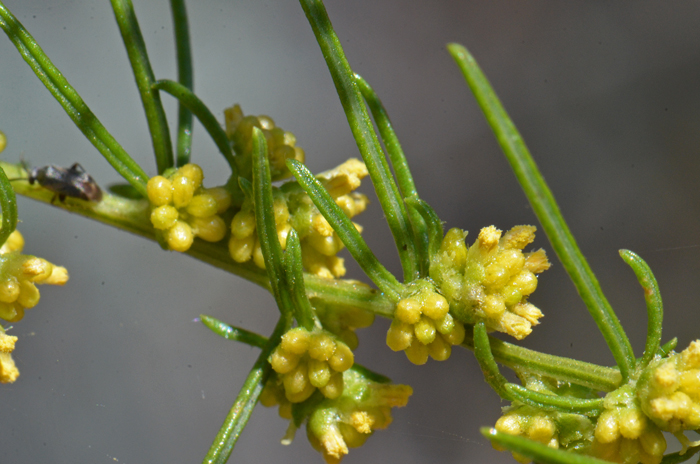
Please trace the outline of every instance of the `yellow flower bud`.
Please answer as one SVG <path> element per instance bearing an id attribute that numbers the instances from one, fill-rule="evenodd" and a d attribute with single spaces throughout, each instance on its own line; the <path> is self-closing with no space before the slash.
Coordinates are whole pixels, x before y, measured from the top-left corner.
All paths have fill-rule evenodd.
<path id="1" fill-rule="evenodd" d="M 417 365 L 422 365 L 426 363 L 428 359 L 429 355 L 429 347 L 415 339 L 414 339 L 410 346 L 404 350 L 406 355 L 410 362 Z"/>
<path id="2" fill-rule="evenodd" d="M 20 292 L 16 302 L 23 306 L 25 309 L 32 308 L 38 304 L 40 297 L 40 293 L 35 284 L 27 280 L 21 280 L 19 286 L 20 284 Z"/>
<path id="3" fill-rule="evenodd" d="M 194 234 L 198 237 L 206 241 L 213 242 L 217 242 L 223 239 L 226 234 L 226 225 L 223 219 L 218 214 L 204 218 L 193 218 L 190 222 Z"/>
<path id="4" fill-rule="evenodd" d="M 279 346 L 272 354 L 269 359 L 272 369 L 279 374 L 287 374 L 297 367 L 301 358 L 298 354 L 286 351 Z"/>
<path id="5" fill-rule="evenodd" d="M 195 183 L 191 178 L 183 176 L 178 176 L 173 179 L 172 184 L 172 199 L 173 203 L 176 208 L 184 208 L 190 203 L 194 195 L 196 188 Z"/>
<path id="6" fill-rule="evenodd" d="M 0 302 L 5 303 L 12 303 L 16 301 L 20 293 L 20 285 L 15 276 L 10 276 L 8 279 L 0 283 Z"/>
<path id="7" fill-rule="evenodd" d="M 207 193 L 204 193 L 193 196 L 186 208 L 187 213 L 198 218 L 202 218 L 214 215 L 217 212 L 218 208 L 217 202 L 213 196 Z"/>
<path id="8" fill-rule="evenodd" d="M 282 336 L 280 345 L 285 351 L 299 355 L 301 355 L 309 349 L 311 338 L 311 334 L 305 329 L 301 327 L 297 327 L 288 331 Z"/>
<path id="9" fill-rule="evenodd" d="M 178 169 L 175 178 L 180 176 L 185 177 L 192 181 L 195 190 L 199 188 L 202 184 L 203 178 L 204 178 L 202 169 L 198 165 L 189 163 L 183 166 Z"/>
<path id="10" fill-rule="evenodd" d="M 232 236 L 241 239 L 251 236 L 254 232 L 256 227 L 255 216 L 253 212 L 249 210 L 240 210 L 234 217 L 231 223 Z"/>
<path id="11" fill-rule="evenodd" d="M 407 349 L 411 344 L 413 340 L 413 326 L 395 319 L 392 322 L 387 334 L 386 342 L 390 349 L 394 351 L 399 351 Z"/>
<path id="12" fill-rule="evenodd" d="M 437 293 L 432 293 L 424 299 L 422 310 L 423 314 L 434 320 L 441 320 L 449 311 L 449 304 L 443 296 Z"/>
<path id="13" fill-rule="evenodd" d="M 449 359 L 451 352 L 451 347 L 450 343 L 445 340 L 441 334 L 436 336 L 433 342 L 428 345 L 429 353 L 430 357 L 437 361 L 443 361 Z"/>
<path id="14" fill-rule="evenodd" d="M 323 387 L 327 385 L 331 377 L 331 370 L 328 362 L 324 361 L 319 361 L 311 358 L 308 362 L 308 374 L 309 380 L 313 386 L 319 388 Z"/>
<path id="15" fill-rule="evenodd" d="M 319 388 L 319 390 L 326 398 L 333 399 L 338 398 L 342 394 L 344 385 L 343 380 L 343 376 L 341 372 L 334 372 L 328 382 L 325 386 Z"/>
<path id="16" fill-rule="evenodd" d="M 352 352 L 348 346 L 344 343 L 340 342 L 336 342 L 336 347 L 334 352 L 328 362 L 333 369 L 338 372 L 342 372 L 348 369 L 353 366 L 354 360 L 354 356 Z"/>
<path id="17" fill-rule="evenodd" d="M 16 251 L 21 252 L 24 246 L 24 239 L 22 235 L 18 230 L 14 230 L 10 235 L 5 243 L 0 248 L 0 254 L 8 253 L 12 251 Z"/>
<path id="18" fill-rule="evenodd" d="M 251 259 L 253 252 L 256 239 L 254 235 L 239 239 L 232 235 L 228 243 L 229 253 L 233 260 L 239 263 L 244 263 Z"/>
<path id="19" fill-rule="evenodd" d="M 414 324 L 420 320 L 421 314 L 421 302 L 415 298 L 407 298 L 400 300 L 396 307 L 395 314 L 394 314 L 397 319 L 408 324 Z"/>
<path id="20" fill-rule="evenodd" d="M 214 187 L 216 188 L 207 189 L 206 192 L 214 198 L 217 204 L 217 209 L 216 213 L 220 214 L 224 212 L 230 208 L 232 201 L 230 193 L 226 189 L 222 187 Z"/>
<path id="21" fill-rule="evenodd" d="M 176 208 L 170 205 L 164 205 L 156 207 L 152 210 L 150 218 L 153 227 L 160 230 L 165 230 L 171 228 L 175 223 L 179 217 L 179 213 Z"/>
<path id="22" fill-rule="evenodd" d="M 620 435 L 618 421 L 616 411 L 612 410 L 607 410 L 602 413 L 598 420 L 595 430 L 595 438 L 602 443 L 609 443 L 618 439 Z"/>
<path id="23" fill-rule="evenodd" d="M 166 232 L 166 240 L 170 249 L 175 251 L 184 252 L 190 249 L 194 239 L 194 235 L 190 226 L 190 225 L 183 221 L 179 220 Z"/>
<path id="24" fill-rule="evenodd" d="M 319 360 L 326 361 L 331 358 L 336 348 L 335 343 L 331 337 L 325 333 L 315 333 L 312 337 L 309 347 L 308 353 L 311 358 Z"/>
<path id="25" fill-rule="evenodd" d="M 152 205 L 157 206 L 165 205 L 171 202 L 173 193 L 172 190 L 172 185 L 171 181 L 162 176 L 154 176 L 147 182 L 147 193 L 149 201 Z"/>
<path id="26" fill-rule="evenodd" d="M 433 322 L 430 318 L 423 316 L 414 326 L 414 332 L 416 337 L 422 344 L 427 345 L 433 342 L 436 336 L 437 332 L 435 326 Z"/>

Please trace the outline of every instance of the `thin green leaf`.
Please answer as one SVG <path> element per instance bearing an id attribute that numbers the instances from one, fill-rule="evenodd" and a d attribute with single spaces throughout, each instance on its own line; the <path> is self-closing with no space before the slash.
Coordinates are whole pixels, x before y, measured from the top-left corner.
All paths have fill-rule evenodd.
<path id="1" fill-rule="evenodd" d="M 268 340 L 268 338 L 242 328 L 229 325 L 211 316 L 201 314 L 200 319 L 204 325 L 216 334 L 226 339 L 240 342 L 252 346 L 260 348 L 264 348 Z"/>
<path id="2" fill-rule="evenodd" d="M 419 260 L 407 211 L 390 170 L 361 95 L 358 89 L 353 73 L 345 56 L 339 40 L 335 33 L 322 1 L 318 0 L 299 0 L 314 33 L 334 82 L 351 130 L 367 167 L 379 200 L 396 244 L 404 272 L 404 281 L 409 282 L 419 277 Z"/>
<path id="3" fill-rule="evenodd" d="M 657 282 L 650 268 L 644 260 L 632 251 L 623 249 L 618 252 L 623 260 L 631 267 L 644 291 L 645 302 L 646 301 L 648 320 L 647 335 L 645 347 L 641 362 L 640 367 L 646 367 L 654 357 L 659 349 L 662 333 L 663 311 L 663 306 L 661 297 Z"/>
<path id="4" fill-rule="evenodd" d="M 292 318 L 294 311 L 291 296 L 287 290 L 284 263 L 284 257 L 281 245 L 278 238 L 274 214 L 273 197 L 266 140 L 261 130 L 253 127 L 252 135 L 253 167 L 253 195 L 255 207 L 256 228 L 265 263 L 266 271 L 270 281 L 271 289 L 280 310 L 285 317 Z"/>
<path id="5" fill-rule="evenodd" d="M 2 226 L 0 230 L 0 246 L 4 245 L 11 233 L 16 229 L 17 219 L 18 220 L 16 199 L 14 190 L 4 170 L 0 167 L 0 207 L 2 211 Z"/>
<path id="6" fill-rule="evenodd" d="M 174 81 L 165 79 L 157 81 L 153 84 L 153 88 L 164 91 L 176 98 L 183 106 L 194 114 L 207 131 L 213 140 L 231 168 L 232 172 L 232 176 L 238 177 L 238 171 L 231 146 L 226 134 L 215 117 L 204 103 L 189 89 L 181 84 Z"/>
<path id="7" fill-rule="evenodd" d="M 285 269 L 287 284 L 294 302 L 295 316 L 299 324 L 309 331 L 313 329 L 316 324 L 320 327 L 320 323 L 317 319 L 306 292 L 304 281 L 301 248 L 300 242 L 296 232 L 293 228 L 289 233 L 287 239 L 287 245 L 285 255 Z"/>
<path id="8" fill-rule="evenodd" d="M 381 101 L 375 92 L 365 79 L 355 72 L 355 81 L 372 114 L 387 152 L 403 198 L 419 198 L 410 168 L 398 138 L 394 130 L 387 112 Z M 422 276 L 427 276 L 429 264 L 428 248 L 429 244 L 429 232 L 425 220 L 419 212 L 409 207 L 408 212 L 420 258 Z"/>
<path id="9" fill-rule="evenodd" d="M 273 333 L 257 359 L 252 369 L 242 387 L 233 405 L 223 423 L 203 461 L 204 464 L 222 464 L 226 463 L 257 402 L 261 392 L 271 372 L 271 367 L 267 359 L 279 343 L 282 335 L 289 329 L 289 323 L 286 317 L 282 315 Z"/>
<path id="10" fill-rule="evenodd" d="M 674 337 L 674 338 L 670 340 L 661 346 L 659 348 L 657 352 L 658 356 L 664 357 L 668 356 L 670 352 L 674 350 L 676 348 L 678 341 L 677 337 Z"/>
<path id="11" fill-rule="evenodd" d="M 679 464 L 687 461 L 695 455 L 700 451 L 700 446 L 696 446 L 694 447 L 690 447 L 685 453 L 677 452 L 669 454 L 663 457 L 661 464 Z"/>
<path id="12" fill-rule="evenodd" d="M 188 89 L 193 91 L 193 72 L 190 43 L 188 19 L 185 3 L 185 0 L 171 0 L 170 2 L 173 15 L 173 20 L 176 48 L 176 53 L 178 72 L 178 82 Z M 178 167 L 182 166 L 189 163 L 191 153 L 192 135 L 192 124 L 193 122 L 192 113 L 181 101 L 178 108 L 178 123 L 176 149 L 176 163 Z"/>
<path id="13" fill-rule="evenodd" d="M 116 20 L 123 40 L 141 98 L 150 132 L 158 171 L 160 175 L 167 169 L 173 167 L 174 163 L 170 135 L 167 121 L 160 97 L 159 92 L 152 88 L 155 78 L 150 63 L 143 38 L 133 7 L 132 0 L 110 0 L 114 11 Z"/>
<path id="14" fill-rule="evenodd" d="M 467 82 L 495 135 L 515 174 L 556 252 L 603 335 L 619 367 L 624 380 L 628 379 L 635 364 L 635 358 L 630 342 L 613 310 L 604 295 L 596 278 L 578 247 L 562 215 L 550 190 L 538 169 L 519 133 L 474 59 L 462 45 L 450 44 L 448 50 L 460 68 Z"/>
<path id="15" fill-rule="evenodd" d="M 474 351 L 475 355 L 484 375 L 486 381 L 496 392 L 502 398 L 511 400 L 512 398 L 505 386 L 508 383 L 506 378 L 501 374 L 491 351 L 489 340 L 485 325 L 482 321 L 474 325 L 473 331 Z"/>
<path id="16" fill-rule="evenodd" d="M 585 399 L 552 395 L 533 391 L 516 384 L 508 383 L 504 387 L 512 399 L 537 408 L 542 410 L 555 411 L 566 413 L 574 413 L 597 417 L 603 410 L 603 398 L 595 399 Z"/>
<path id="17" fill-rule="evenodd" d="M 533 460 L 541 464 L 610 464 L 609 462 L 595 458 L 575 453 L 552 448 L 548 446 L 528 439 L 520 436 L 512 435 L 501 433 L 492 428 L 484 427 L 480 433 L 493 442 L 513 452 L 516 452 Z"/>
<path id="18" fill-rule="evenodd" d="M 567 358 L 539 352 L 505 342 L 496 338 L 489 336 L 491 351 L 495 360 L 501 364 L 512 369 L 522 370 L 536 374 L 548 376 L 556 379 L 581 385 L 597 390 L 609 392 L 618 388 L 621 383 L 621 376 L 617 369 L 597 365 Z M 468 330 L 463 345 L 470 350 L 475 350 L 475 343 Z"/>
<path id="19" fill-rule="evenodd" d="M 409 211 L 413 210 L 422 216 L 422 218 L 427 227 L 428 245 L 428 259 L 437 253 L 441 245 L 444 234 L 443 223 L 432 208 L 428 204 L 428 203 L 417 197 L 412 197 L 404 199 L 409 208 Z"/>
<path id="20" fill-rule="evenodd" d="M 287 165 L 299 183 L 341 239 L 350 253 L 368 276 L 386 296 L 393 300 L 398 302 L 401 285 L 396 279 L 378 260 L 369 248 L 351 221 L 334 201 L 323 186 L 303 164 L 295 160 L 287 160 Z"/>
<path id="21" fill-rule="evenodd" d="M 28 32 L 4 5 L 0 1 L 0 26 L 8 36 L 24 59 L 40 80 L 62 107 L 67 114 L 85 136 L 115 169 L 125 179 L 145 197 L 148 177 L 142 169 L 128 154 L 105 128 L 75 90 L 51 61 Z"/>

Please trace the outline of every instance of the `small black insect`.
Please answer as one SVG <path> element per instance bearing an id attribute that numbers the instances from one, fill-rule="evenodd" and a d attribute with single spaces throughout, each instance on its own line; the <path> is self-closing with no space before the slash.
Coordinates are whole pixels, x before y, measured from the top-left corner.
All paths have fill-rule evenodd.
<path id="1" fill-rule="evenodd" d="M 58 167 L 52 165 L 41 167 L 36 167 L 29 170 L 28 183 L 33 184 L 36 182 L 43 187 L 55 193 L 56 197 L 62 202 L 68 197 L 76 198 L 88 201 L 99 202 L 102 198 L 102 191 L 94 180 L 82 167 L 79 163 L 75 163 L 69 168 Z"/>

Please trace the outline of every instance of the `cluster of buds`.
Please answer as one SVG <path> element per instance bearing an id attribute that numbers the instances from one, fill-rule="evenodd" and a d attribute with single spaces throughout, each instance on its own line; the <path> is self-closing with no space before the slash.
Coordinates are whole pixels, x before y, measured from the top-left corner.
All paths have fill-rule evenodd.
<path id="1" fill-rule="evenodd" d="M 274 120 L 267 116 L 244 116 L 241 107 L 237 104 L 224 110 L 226 134 L 233 144 L 233 148 L 236 154 L 236 161 L 240 176 L 250 179 L 252 178 L 252 133 L 253 127 L 259 128 L 265 136 L 268 150 L 271 176 L 273 181 L 285 178 L 291 174 L 286 165 L 286 159 L 294 159 L 304 163 L 305 155 L 303 149 L 296 146 L 296 138 L 292 133 L 275 126 Z"/>
<path id="2" fill-rule="evenodd" d="M 301 327 L 297 327 L 284 334 L 280 344 L 270 356 L 269 361 L 284 388 L 286 399 L 292 403 L 299 403 L 309 398 L 317 388 L 327 398 L 337 398 L 343 393 L 343 372 L 347 371 L 354 364 L 354 355 L 346 344 L 332 336 L 329 332 L 319 329 L 309 331 Z"/>
<path id="3" fill-rule="evenodd" d="M 546 445 L 557 450 L 560 446 L 558 434 L 558 428 L 554 418 L 555 414 L 542 411 L 529 406 L 517 406 L 508 409 L 503 416 L 499 418 L 495 425 L 495 429 L 499 432 L 511 435 L 521 436 Z M 531 459 L 513 451 L 513 456 L 515 460 L 523 464 L 531 463 Z M 500 452 L 504 449 L 497 448 Z"/>
<path id="4" fill-rule="evenodd" d="M 309 415 L 306 428 L 309 441 L 314 448 L 321 453 L 328 464 L 336 464 L 348 453 L 349 449 L 361 446 L 374 431 L 385 428 L 392 422 L 391 408 L 405 406 L 412 391 L 411 386 L 373 382 L 355 369 L 346 371 L 343 375 L 346 386 L 341 397 L 333 400 L 327 399 L 315 406 Z"/>
<path id="5" fill-rule="evenodd" d="M 590 452 L 593 456 L 610 461 L 626 464 L 660 464 L 667 445 L 663 433 L 654 423 L 649 420 L 642 410 L 632 386 L 626 385 L 608 394 L 604 402 L 605 411 L 598 418 L 594 434 L 595 438 Z"/>
<path id="6" fill-rule="evenodd" d="M 360 308 L 352 307 L 340 308 L 335 305 L 326 305 L 319 299 L 312 299 L 311 302 L 317 316 L 321 322 L 323 327 L 334 334 L 352 350 L 356 349 L 359 342 L 355 330 L 359 328 L 366 328 L 373 324 L 375 318 L 375 314 Z"/>
<path id="7" fill-rule="evenodd" d="M 388 384 L 386 379 L 378 379 L 362 368 L 354 367 L 342 373 L 344 387 L 341 395 L 336 398 L 315 397 L 298 406 L 297 410 L 302 415 L 292 415 L 292 403 L 288 400 L 278 374 L 273 373 L 263 389 L 260 398 L 260 403 L 267 407 L 279 405 L 279 416 L 292 421 L 282 443 L 291 444 L 297 427 L 307 420 L 307 436 L 312 446 L 323 455 L 326 462 L 330 464 L 337 463 L 348 453 L 349 449 L 361 446 L 374 431 L 388 427 L 392 421 L 391 408 L 405 406 L 412 392 L 411 386 Z"/>
<path id="8" fill-rule="evenodd" d="M 5 332 L 4 328 L 0 325 L 0 383 L 12 383 L 19 377 L 19 372 L 11 356 L 11 354 L 14 349 L 17 338 L 16 336 L 8 336 Z"/>
<path id="9" fill-rule="evenodd" d="M 534 240 L 536 227 L 532 226 L 515 226 L 504 235 L 492 225 L 481 230 L 477 240 L 471 247 L 467 248 L 465 242 L 466 232 L 459 229 L 451 229 L 444 238 L 438 253 L 432 257 L 430 275 L 447 298 L 456 317 L 463 322 L 472 324 L 483 321 L 489 329 L 506 333 L 520 340 L 527 336 L 543 315 L 539 309 L 527 301 L 527 297 L 534 292 L 537 286 L 537 275 L 551 266 L 543 249 L 523 254 L 522 249 Z"/>
<path id="10" fill-rule="evenodd" d="M 226 224 L 219 215 L 231 206 L 231 196 L 225 188 L 206 189 L 202 187 L 203 173 L 201 168 L 194 164 L 187 164 L 168 175 L 152 177 L 147 184 L 147 194 L 152 207 L 150 218 L 154 228 L 162 232 L 164 240 L 170 250 L 186 252 L 191 246 L 195 236 L 210 242 L 222 241 L 226 234 Z"/>
<path id="11" fill-rule="evenodd" d="M 700 339 L 691 343 L 688 348 L 679 353 L 675 353 L 668 357 L 652 362 L 642 375 L 638 383 L 638 395 L 644 413 L 662 430 L 674 433 L 700 428 Z"/>
<path id="12" fill-rule="evenodd" d="M 14 230 L 0 250 L 0 317 L 10 322 L 16 322 L 24 318 L 24 310 L 35 307 L 41 296 L 36 284 L 64 285 L 68 280 L 68 271 L 63 267 L 54 265 L 46 260 L 29 255 L 20 254 L 24 245 L 24 240 L 19 231 Z"/>
<path id="13" fill-rule="evenodd" d="M 344 260 L 336 255 L 344 246 L 341 240 L 307 195 L 296 182 L 287 182 L 279 188 L 273 188 L 274 201 L 273 208 L 278 238 L 282 248 L 286 249 L 286 240 L 292 226 L 299 236 L 302 252 L 302 262 L 308 272 L 327 278 L 342 277 L 345 273 Z M 334 169 L 317 176 L 346 215 L 351 218 L 363 211 L 368 203 L 366 196 L 352 191 L 360 186 L 360 180 L 368 174 L 364 163 L 352 158 Z M 246 198 L 239 212 L 233 217 L 229 242 L 229 253 L 233 260 L 239 263 L 244 263 L 252 260 L 259 268 L 264 268 L 264 261 L 256 231 L 254 207 L 252 199 Z M 354 225 L 360 230 L 360 225 Z"/>
<path id="14" fill-rule="evenodd" d="M 408 359 L 413 363 L 419 365 L 425 364 L 429 356 L 438 361 L 447 360 L 451 354 L 451 347 L 462 343 L 465 337 L 464 325 L 459 321 L 455 320 L 449 312 L 450 307 L 446 298 L 435 291 L 434 287 L 428 281 L 416 281 L 408 287 L 409 295 L 401 299 L 397 304 L 394 314 L 394 319 L 387 333 L 386 343 L 394 351 L 404 350 Z"/>

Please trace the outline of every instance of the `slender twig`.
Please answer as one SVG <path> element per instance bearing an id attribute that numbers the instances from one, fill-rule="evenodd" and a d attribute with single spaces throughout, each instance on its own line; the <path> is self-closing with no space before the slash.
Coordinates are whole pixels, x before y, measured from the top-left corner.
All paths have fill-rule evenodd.
<path id="1" fill-rule="evenodd" d="M 289 233 L 287 239 L 287 245 L 285 255 L 285 270 L 287 285 L 291 294 L 294 304 L 295 312 L 295 316 L 299 324 L 310 331 L 316 326 L 321 326 L 314 312 L 306 292 L 304 281 L 301 245 L 296 231 L 293 228 Z"/>
<path id="2" fill-rule="evenodd" d="M 663 307 L 661 296 L 656 279 L 647 263 L 640 257 L 632 251 L 622 249 L 619 252 L 621 257 L 632 269 L 644 291 L 644 295 L 647 308 L 648 322 L 646 343 L 642 359 L 639 367 L 642 368 L 646 367 L 656 355 L 659 348 L 662 335 Z"/>
<path id="3" fill-rule="evenodd" d="M 178 74 L 178 82 L 191 91 L 193 90 L 193 71 L 190 42 L 188 18 L 185 4 L 185 0 L 171 0 L 170 2 L 173 15 L 173 22 L 175 37 Z M 189 163 L 191 153 L 192 135 L 192 125 L 193 121 L 192 114 L 185 104 L 180 102 L 178 109 L 178 121 L 176 149 L 176 163 L 178 167 Z"/>
<path id="4" fill-rule="evenodd" d="M 264 348 L 268 340 L 268 338 L 242 328 L 229 325 L 211 316 L 201 314 L 200 318 L 203 324 L 213 332 L 218 335 L 228 340 L 237 341 L 252 346 L 260 348 Z"/>
<path id="5" fill-rule="evenodd" d="M 194 114 L 207 131 L 228 163 L 232 171 L 232 176 L 238 177 L 238 172 L 230 142 L 216 118 L 206 105 L 189 89 L 180 83 L 166 79 L 157 81 L 153 84 L 153 88 L 159 90 L 166 92 L 176 98 L 185 109 Z"/>
<path id="6" fill-rule="evenodd" d="M 2 213 L 2 227 L 0 230 L 0 247 L 4 244 L 12 232 L 15 230 L 17 222 L 17 205 L 14 190 L 4 170 L 0 167 L 0 206 Z"/>
<path id="7" fill-rule="evenodd" d="M 160 173 L 173 166 L 173 156 L 168 124 L 158 91 L 152 88 L 155 78 L 150 63 L 143 38 L 134 10 L 132 0 L 111 0 L 116 19 L 127 53 L 141 98 L 150 132 L 158 171 Z"/>
<path id="8" fill-rule="evenodd" d="M 634 354 L 630 342 L 613 310 L 603 293 L 594 274 L 580 250 L 564 219 L 550 190 L 530 154 L 522 138 L 475 60 L 463 46 L 456 44 L 449 44 L 448 50 L 460 68 L 468 85 L 472 91 L 512 168 L 555 250 L 606 341 L 612 353 L 624 379 L 628 378 L 635 364 Z"/>
<path id="9" fill-rule="evenodd" d="M 547 394 L 530 390 L 517 384 L 509 383 L 503 386 L 513 400 L 544 410 L 580 414 L 596 417 L 602 413 L 604 398 L 592 399 L 585 399 Z"/>
<path id="10" fill-rule="evenodd" d="M 366 106 L 359 91 L 352 71 L 346 58 L 339 40 L 335 33 L 323 3 L 319 0 L 299 0 L 319 44 L 332 78 L 359 150 L 366 164 L 380 203 L 395 241 L 404 272 L 404 281 L 409 282 L 419 277 L 419 260 L 407 211 L 390 171 L 384 154 L 368 114 Z"/>
<path id="11" fill-rule="evenodd" d="M 105 128 L 60 71 L 55 66 L 30 34 L 5 6 L 0 1 L 0 26 L 8 36 L 24 59 L 40 80 L 62 107 L 77 127 L 115 169 L 122 176 L 142 195 L 146 197 L 146 184 L 148 177 L 141 167 L 137 164 Z"/>
<path id="12" fill-rule="evenodd" d="M 351 221 L 335 202 L 322 185 L 304 165 L 295 160 L 288 160 L 287 165 L 295 176 L 299 184 L 303 188 L 343 242 L 350 253 L 367 275 L 385 295 L 394 301 L 398 301 L 401 285 L 396 279 L 378 260 L 369 248 Z"/>
<path id="13" fill-rule="evenodd" d="M 512 396 L 506 388 L 507 380 L 500 372 L 492 353 L 484 322 L 478 322 L 473 329 L 474 353 L 484 375 L 486 382 L 495 390 L 497 394 L 503 398 L 512 400 Z"/>

